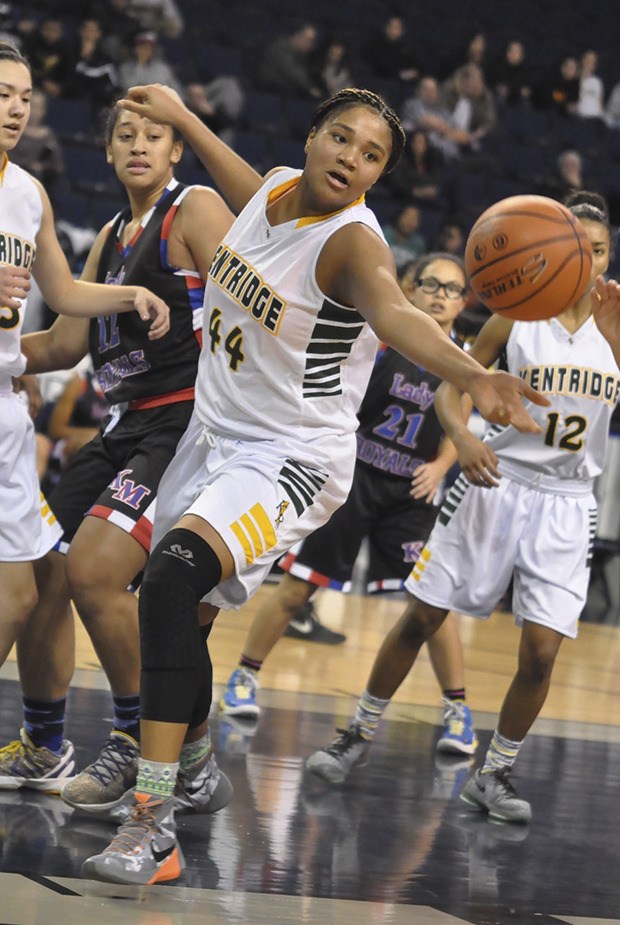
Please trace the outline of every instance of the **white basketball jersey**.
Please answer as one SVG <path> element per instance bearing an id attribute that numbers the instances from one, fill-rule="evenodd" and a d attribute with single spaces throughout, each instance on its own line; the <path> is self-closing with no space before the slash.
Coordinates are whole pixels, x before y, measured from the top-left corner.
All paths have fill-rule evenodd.
<path id="1" fill-rule="evenodd" d="M 500 470 L 510 477 L 517 476 L 520 470 L 527 479 L 535 481 L 535 474 L 566 480 L 591 480 L 600 473 L 604 464 L 610 420 L 620 393 L 620 374 L 611 349 L 590 316 L 576 333 L 570 334 L 557 318 L 536 322 L 515 322 L 506 347 L 509 371 L 524 378 L 531 386 L 551 400 L 550 406 L 544 407 L 528 403 L 527 410 L 541 427 L 540 434 L 521 434 L 512 427 L 491 427 L 485 437 L 500 459 Z"/>
<path id="2" fill-rule="evenodd" d="M 200 419 L 216 433 L 232 438 L 270 440 L 279 435 L 299 446 L 326 435 L 353 433 L 357 426 L 356 412 L 367 387 L 377 346 L 376 337 L 357 310 L 331 302 L 319 289 L 315 276 L 317 260 L 325 243 L 334 232 L 348 223 L 362 222 L 384 239 L 375 215 L 359 200 L 334 214 L 301 218 L 272 227 L 266 217 L 266 206 L 297 184 L 301 172 L 287 168 L 268 179 L 239 215 L 215 254 L 205 292 L 203 338 L 196 390 L 196 410 Z"/>
<path id="3" fill-rule="evenodd" d="M 11 265 L 31 269 L 36 251 L 35 241 L 40 227 L 42 214 L 42 202 L 40 193 L 32 177 L 20 167 L 6 160 L 4 168 L 0 173 L 0 265 Z M 3 387 L 10 387 L 10 377 L 21 375 L 25 368 L 25 360 L 20 351 L 20 338 L 25 310 L 26 300 L 22 300 L 21 308 L 15 309 L 0 306 L 0 382 Z"/>

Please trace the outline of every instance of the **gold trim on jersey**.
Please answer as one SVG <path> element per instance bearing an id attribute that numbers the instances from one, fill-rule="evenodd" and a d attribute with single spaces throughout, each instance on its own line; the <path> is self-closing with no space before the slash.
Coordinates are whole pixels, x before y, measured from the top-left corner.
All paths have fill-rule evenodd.
<path id="1" fill-rule="evenodd" d="M 620 396 L 620 376 L 591 368 L 563 364 L 561 365 L 536 365 L 520 367 L 518 375 L 541 394 L 550 394 L 582 397 L 591 399 L 600 400 L 614 408 Z"/>
<path id="2" fill-rule="evenodd" d="M 272 523 L 267 513 L 260 503 L 256 503 L 251 509 L 230 525 L 231 530 L 243 548 L 247 565 L 251 564 L 265 552 L 273 548 L 277 542 L 277 537 Z"/>
<path id="3" fill-rule="evenodd" d="M 0 186 L 3 185 L 5 177 L 6 169 L 9 162 L 8 154 L 5 151 L 3 163 L 0 169 Z"/>
<path id="4" fill-rule="evenodd" d="M 357 205 L 363 204 L 365 200 L 365 196 L 363 193 L 360 197 L 345 206 L 330 213 L 313 216 L 301 217 L 294 227 L 299 228 L 325 221 Z M 276 202 L 292 189 L 298 185 L 300 178 L 299 175 L 284 182 L 270 191 L 267 196 L 267 209 Z"/>
<path id="5" fill-rule="evenodd" d="M 281 320 L 287 304 L 264 280 L 254 267 L 224 243 L 218 246 L 209 271 L 209 278 L 215 283 L 270 334 L 277 336 Z"/>

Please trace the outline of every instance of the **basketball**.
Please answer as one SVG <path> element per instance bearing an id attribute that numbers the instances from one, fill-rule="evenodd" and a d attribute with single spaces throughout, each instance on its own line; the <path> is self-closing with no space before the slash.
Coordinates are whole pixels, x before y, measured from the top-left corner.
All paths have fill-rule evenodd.
<path id="1" fill-rule="evenodd" d="M 541 320 L 557 315 L 578 300 L 588 284 L 592 263 L 592 248 L 583 225 L 565 206 L 549 198 L 535 195 L 520 195 L 501 200 L 482 213 L 470 231 L 465 250 L 465 266 L 471 288 L 480 301 L 491 311 L 511 320 Z"/>

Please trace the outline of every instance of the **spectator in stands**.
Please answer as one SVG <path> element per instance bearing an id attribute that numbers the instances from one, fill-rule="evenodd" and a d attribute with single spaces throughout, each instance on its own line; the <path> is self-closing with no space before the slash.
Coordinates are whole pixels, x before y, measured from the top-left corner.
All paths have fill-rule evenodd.
<path id="1" fill-rule="evenodd" d="M 598 62 L 598 54 L 593 50 L 586 50 L 582 56 L 580 70 L 579 93 L 576 109 L 577 115 L 583 118 L 604 118 L 604 88 L 602 80 L 596 73 Z"/>
<path id="2" fill-rule="evenodd" d="M 238 78 L 232 75 L 223 75 L 205 83 L 191 83 L 187 85 L 185 95 L 186 105 L 213 131 L 226 141 L 229 146 L 233 146 L 234 136 L 234 130 L 238 123 L 245 104 L 245 95 L 241 84 Z"/>
<path id="3" fill-rule="evenodd" d="M 451 53 L 441 68 L 441 73 L 450 76 L 458 68 L 465 64 L 471 63 L 477 65 L 486 75 L 488 51 L 488 46 L 486 34 L 481 31 L 477 31 L 468 38 L 466 44 L 458 49 L 455 53 Z M 432 72 L 437 75 L 438 71 L 435 68 Z"/>
<path id="4" fill-rule="evenodd" d="M 76 98 L 84 99 L 90 102 L 94 114 L 110 104 L 116 95 L 118 86 L 118 77 L 116 67 L 109 53 L 104 50 L 102 43 L 103 33 L 99 21 L 94 18 L 87 18 L 80 23 L 76 45 L 72 52 L 71 71 L 67 84 L 67 95 Z"/>
<path id="5" fill-rule="evenodd" d="M 420 128 L 410 134 L 400 162 L 390 176 L 390 184 L 395 192 L 419 205 L 428 205 L 439 204 L 441 199 L 444 162 L 440 151 L 430 145 L 427 133 Z"/>
<path id="6" fill-rule="evenodd" d="M 35 31 L 25 43 L 24 51 L 30 62 L 33 84 L 50 97 L 58 97 L 63 94 L 70 71 L 69 65 L 70 51 L 65 35 L 63 22 L 59 19 L 48 17 L 43 19 Z"/>
<path id="7" fill-rule="evenodd" d="M 34 89 L 32 93 L 30 107 L 30 117 L 21 137 L 20 143 L 11 153 L 11 160 L 37 178 L 45 187 L 53 203 L 55 202 L 59 181 L 64 174 L 64 163 L 61 146 L 53 129 L 45 123 L 47 108 L 47 99 L 43 91 Z"/>
<path id="8" fill-rule="evenodd" d="M 103 34 L 102 44 L 105 51 L 117 65 L 130 58 L 134 44 L 135 37 L 141 30 L 137 20 L 128 13 L 130 0 L 107 0 L 97 9 L 97 13 Z"/>
<path id="9" fill-rule="evenodd" d="M 468 147 L 477 150 L 482 139 L 492 131 L 496 123 L 496 111 L 493 95 L 486 84 L 481 70 L 476 64 L 465 64 L 454 72 L 453 76 L 441 86 L 441 99 L 445 107 L 451 114 L 454 125 L 469 136 Z"/>
<path id="10" fill-rule="evenodd" d="M 562 202 L 566 199 L 569 194 L 585 189 L 594 189 L 591 178 L 584 176 L 584 168 L 582 156 L 575 150 L 565 150 L 558 155 L 555 172 L 544 184 L 543 194 Z"/>
<path id="11" fill-rule="evenodd" d="M 400 15 L 392 13 L 387 17 L 379 34 L 368 41 L 363 51 L 363 57 L 375 77 L 388 80 L 412 81 L 418 77 L 418 71 L 414 64 L 414 55 L 407 38 L 404 20 Z"/>
<path id="12" fill-rule="evenodd" d="M 613 88 L 606 106 L 604 116 L 606 124 L 613 129 L 620 129 L 620 82 L 617 82 Z"/>
<path id="13" fill-rule="evenodd" d="M 536 102 L 540 108 L 553 110 L 564 116 L 571 116 L 575 114 L 579 97 L 580 84 L 578 63 L 576 57 L 568 56 L 561 61 L 558 71 L 549 78 L 545 78 L 539 86 L 536 95 Z"/>
<path id="14" fill-rule="evenodd" d="M 130 86 L 143 85 L 157 83 L 167 85 L 176 91 L 179 95 L 183 95 L 183 90 L 180 82 L 172 68 L 162 57 L 159 51 L 157 34 L 151 31 L 139 33 L 135 36 L 133 54 L 131 59 L 121 64 L 119 68 L 119 82 L 121 91 L 125 92 Z"/>
<path id="15" fill-rule="evenodd" d="M 531 95 L 531 85 L 525 62 L 525 46 L 521 41 L 514 39 L 507 43 L 503 56 L 491 70 L 490 77 L 491 84 L 499 100 L 508 105 L 519 105 L 530 102 Z"/>
<path id="16" fill-rule="evenodd" d="M 462 257 L 464 253 L 465 243 L 465 236 L 462 228 L 456 221 L 446 221 L 441 227 L 435 244 L 432 249 L 457 256 Z"/>
<path id="17" fill-rule="evenodd" d="M 394 257 L 399 274 L 406 264 L 421 257 L 426 251 L 426 243 L 424 237 L 419 233 L 420 223 L 420 213 L 418 207 L 411 204 L 405 206 L 396 216 L 393 221 L 382 228 L 386 240 Z"/>
<path id="18" fill-rule="evenodd" d="M 460 157 L 461 147 L 468 147 L 476 141 L 471 134 L 456 125 L 453 115 L 440 98 L 438 84 L 434 77 L 424 76 L 417 86 L 415 96 L 405 101 L 402 113 L 402 123 L 406 133 L 421 129 L 427 132 L 430 144 L 440 152 L 447 162 Z"/>
<path id="19" fill-rule="evenodd" d="M 62 470 L 70 463 L 80 449 L 97 436 L 102 421 L 111 410 L 93 370 L 91 358 L 87 357 L 76 367 L 50 411 L 47 434 L 52 443 L 46 476 L 46 484 L 48 491 L 58 479 Z"/>
<path id="20" fill-rule="evenodd" d="M 347 47 L 343 40 L 339 38 L 332 38 L 322 49 L 317 56 L 317 62 L 314 68 L 316 82 L 323 94 L 330 96 L 344 88 L 352 86 L 356 83 L 352 78 Z"/>
<path id="21" fill-rule="evenodd" d="M 311 68 L 311 56 L 316 46 L 318 35 L 316 27 L 308 22 L 304 22 L 290 34 L 279 36 L 266 48 L 259 63 L 257 75 L 258 85 L 265 90 L 278 93 L 316 98 L 322 98 L 323 94 L 320 87 L 316 85 Z"/>
<path id="22" fill-rule="evenodd" d="M 184 20 L 175 0 L 128 0 L 127 12 L 138 22 L 141 31 L 155 31 L 158 35 L 168 38 L 178 38 L 182 35 L 184 28 Z"/>

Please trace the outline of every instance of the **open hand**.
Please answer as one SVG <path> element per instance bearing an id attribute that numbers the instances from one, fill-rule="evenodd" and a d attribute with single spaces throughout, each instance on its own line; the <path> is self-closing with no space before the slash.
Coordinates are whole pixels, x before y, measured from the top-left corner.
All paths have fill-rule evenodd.
<path id="1" fill-rule="evenodd" d="M 159 124 L 170 124 L 175 125 L 177 120 L 182 113 L 187 111 L 184 103 L 176 91 L 167 86 L 159 84 L 150 84 L 152 85 L 137 86 L 129 88 L 126 98 L 119 100 L 117 105 Z"/>
<path id="2" fill-rule="evenodd" d="M 604 277 L 598 276 L 591 294 L 591 301 L 594 320 L 599 330 L 608 342 L 617 356 L 620 351 L 620 284 L 615 280 L 605 281 Z"/>
<path id="3" fill-rule="evenodd" d="M 489 422 L 504 425 L 512 424 L 519 432 L 540 433 L 540 428 L 524 407 L 524 401 L 528 400 L 538 405 L 546 406 L 550 404 L 549 400 L 535 390 L 519 377 L 503 372 L 491 372 L 477 375 L 469 385 L 467 390 L 474 404 L 482 416 Z"/>
<path id="4" fill-rule="evenodd" d="M 458 459 L 462 471 L 469 482 L 479 487 L 490 488 L 498 486 L 501 475 L 498 469 L 498 460 L 494 450 L 470 432 L 466 431 L 455 443 Z"/>

